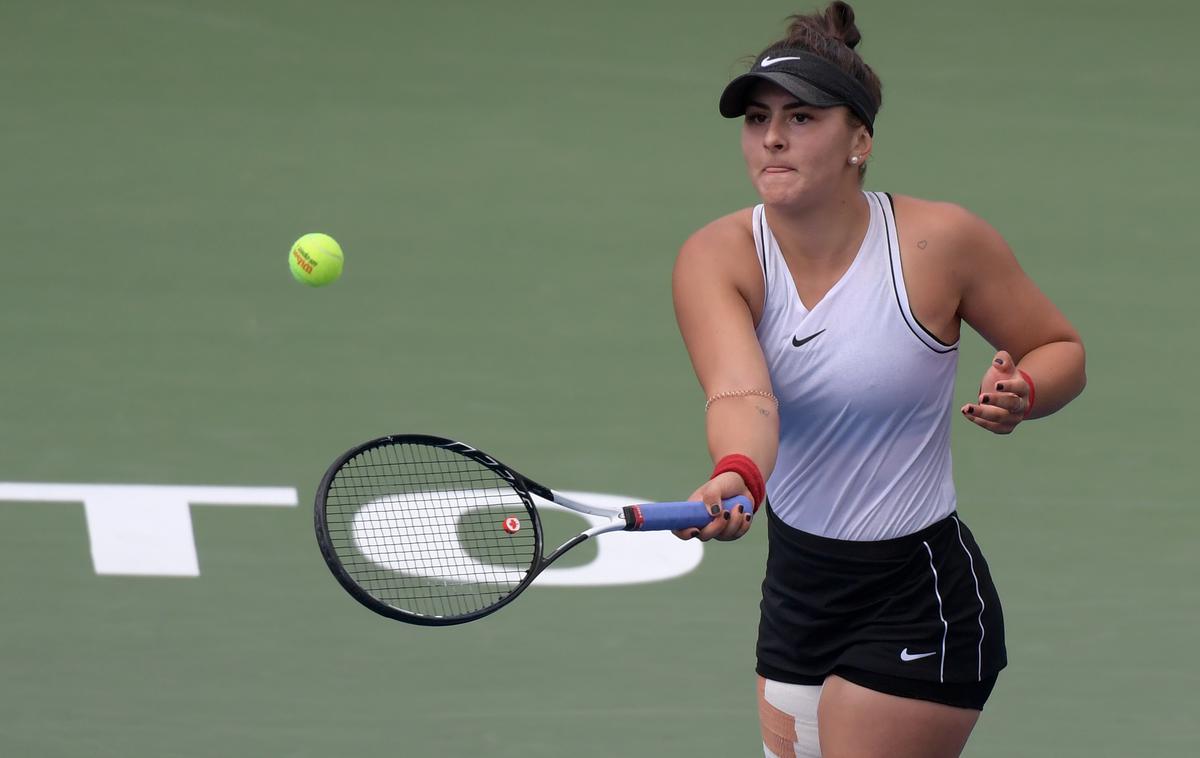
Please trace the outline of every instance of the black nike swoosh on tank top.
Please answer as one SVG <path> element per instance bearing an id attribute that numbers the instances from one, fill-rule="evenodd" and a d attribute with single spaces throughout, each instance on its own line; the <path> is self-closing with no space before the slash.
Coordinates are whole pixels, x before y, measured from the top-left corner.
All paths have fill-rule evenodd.
<path id="1" fill-rule="evenodd" d="M 798 339 L 793 336 L 792 343 L 793 347 L 800 347 L 814 339 L 827 330 L 823 329 L 803 339 Z"/>

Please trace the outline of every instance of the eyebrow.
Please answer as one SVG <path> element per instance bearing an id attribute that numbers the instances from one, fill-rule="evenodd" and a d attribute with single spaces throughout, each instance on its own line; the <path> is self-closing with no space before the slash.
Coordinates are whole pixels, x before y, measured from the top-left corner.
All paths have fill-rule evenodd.
<path id="1" fill-rule="evenodd" d="M 808 107 L 814 107 L 809 104 L 797 100 L 789 103 L 783 106 L 781 110 L 791 110 Z M 770 111 L 770 107 L 766 104 L 758 101 L 748 100 L 746 104 L 748 107 L 752 106 L 760 108 L 764 110 Z"/>

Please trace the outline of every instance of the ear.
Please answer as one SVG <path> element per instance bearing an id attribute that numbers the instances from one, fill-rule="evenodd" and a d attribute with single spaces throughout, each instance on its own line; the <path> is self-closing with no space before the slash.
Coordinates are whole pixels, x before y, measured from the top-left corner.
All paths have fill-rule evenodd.
<path id="1" fill-rule="evenodd" d="M 870 155 L 873 145 L 873 138 L 865 126 L 859 126 L 855 128 L 852 140 L 851 154 L 859 156 L 861 161 L 866 161 Z"/>

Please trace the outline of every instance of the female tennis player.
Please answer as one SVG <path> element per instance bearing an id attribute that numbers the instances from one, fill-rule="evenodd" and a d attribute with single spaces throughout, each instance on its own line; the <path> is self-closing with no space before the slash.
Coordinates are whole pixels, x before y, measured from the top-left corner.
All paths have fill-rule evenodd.
<path id="1" fill-rule="evenodd" d="M 966 421 L 994 434 L 1008 434 L 1025 421 L 1053 414 L 1081 392 L 1085 383 L 1082 339 L 1065 317 L 1023 272 L 1006 242 L 986 221 L 956 205 L 861 189 L 882 96 L 880 81 L 854 50 L 861 38 L 850 5 L 837 1 L 821 13 L 792 17 L 786 38 L 765 48 L 748 72 L 730 82 L 719 99 L 722 116 L 744 118 L 741 145 L 749 175 L 762 203 L 710 222 L 682 245 L 672 280 L 678 324 L 706 397 L 707 438 L 716 469 L 690 499 L 710 503 L 746 493 L 771 524 L 757 650 L 760 718 L 766 756 L 942 757 L 959 756 L 1006 661 L 1001 607 L 984 558 L 957 511 L 949 445 L 952 395 L 961 322 L 967 322 L 999 350 L 983 372 L 978 398 L 959 409 Z M 686 538 L 736 540 L 751 526 L 752 513 L 738 513 L 677 535 Z"/>

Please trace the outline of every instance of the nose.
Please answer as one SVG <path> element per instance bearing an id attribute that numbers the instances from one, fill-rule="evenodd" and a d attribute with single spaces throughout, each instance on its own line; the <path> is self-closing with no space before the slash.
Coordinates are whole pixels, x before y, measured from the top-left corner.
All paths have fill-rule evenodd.
<path id="1" fill-rule="evenodd" d="M 786 148 L 786 141 L 784 128 L 785 124 L 781 115 L 771 118 L 763 135 L 763 146 L 770 151 L 774 152 L 781 151 Z"/>

